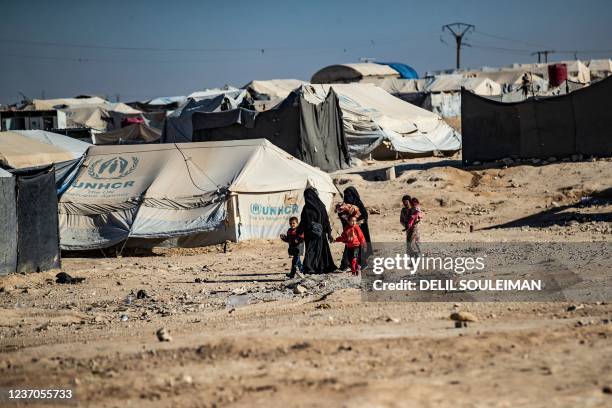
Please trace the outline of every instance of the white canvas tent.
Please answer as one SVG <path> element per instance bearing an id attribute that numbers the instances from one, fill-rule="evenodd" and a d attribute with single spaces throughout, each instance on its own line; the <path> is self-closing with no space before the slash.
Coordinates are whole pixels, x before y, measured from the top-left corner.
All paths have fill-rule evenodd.
<path id="1" fill-rule="evenodd" d="M 278 100 L 286 98 L 291 92 L 306 83 L 305 81 L 294 79 L 275 79 L 271 80 L 253 80 L 242 88 L 246 89 L 255 100 Z"/>
<path id="2" fill-rule="evenodd" d="M 115 127 L 111 124 L 113 113 L 124 114 L 139 114 L 142 112 L 122 103 L 111 103 L 105 102 L 100 104 L 94 104 L 76 105 L 62 110 L 66 115 L 66 123 L 68 128 L 74 128 L 83 127 L 90 128 L 99 132 L 103 132 L 111 130 Z"/>
<path id="3" fill-rule="evenodd" d="M 597 79 L 601 79 L 606 77 L 612 74 L 612 59 L 594 59 L 588 62 L 588 67 L 592 78 Z"/>
<path id="4" fill-rule="evenodd" d="M 434 93 L 439 92 L 460 92 L 462 87 L 478 95 L 489 96 L 502 94 L 502 89 L 499 84 L 487 78 L 466 78 L 459 75 L 446 75 L 437 77 L 426 87 L 426 91 Z"/>
<path id="5" fill-rule="evenodd" d="M 83 98 L 68 98 L 46 99 L 34 99 L 31 104 L 23 110 L 50 110 L 62 108 L 69 108 L 74 106 L 85 105 L 98 105 L 103 104 L 108 102 L 104 99 L 99 97 L 87 97 Z"/>
<path id="6" fill-rule="evenodd" d="M 77 177 L 59 202 L 61 245 L 64 249 L 79 250 L 109 247 L 129 239 L 127 245 L 142 246 L 166 245 L 193 246 L 257 238 L 275 238 L 287 228 L 289 216 L 299 216 L 303 202 L 303 192 L 306 187 L 315 186 L 328 209 L 337 191 L 329 175 L 300 161 L 263 139 L 250 140 L 150 145 L 97 146 L 90 149 Z"/>
<path id="7" fill-rule="evenodd" d="M 19 169 L 71 161 L 80 157 L 68 149 L 51 143 L 47 143 L 14 131 L 0 132 L 0 166 Z M 58 135 L 61 138 L 66 136 Z"/>
<path id="8" fill-rule="evenodd" d="M 372 63 L 349 63 L 347 64 L 338 64 L 325 67 L 315 73 L 312 77 L 311 82 L 319 84 L 334 83 L 347 83 L 363 81 L 376 81 L 388 78 L 400 78 L 400 73 L 387 65 Z"/>
<path id="9" fill-rule="evenodd" d="M 397 98 L 373 84 L 353 83 L 351 84 L 312 84 L 303 86 L 304 95 L 314 103 L 321 102 L 331 87 L 337 93 L 343 116 L 344 129 L 351 152 L 359 156 L 372 155 L 379 158 L 386 158 L 399 154 L 418 155 L 431 154 L 435 151 L 455 151 L 461 149 L 461 136 L 438 115 Z"/>

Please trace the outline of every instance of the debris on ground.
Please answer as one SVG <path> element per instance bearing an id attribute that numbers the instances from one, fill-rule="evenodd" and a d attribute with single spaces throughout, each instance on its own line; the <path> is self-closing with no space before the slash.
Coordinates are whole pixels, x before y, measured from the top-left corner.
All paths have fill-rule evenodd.
<path id="1" fill-rule="evenodd" d="M 83 282 L 86 279 L 82 277 L 73 277 L 68 274 L 64 272 L 61 272 L 56 275 L 56 283 L 61 284 L 75 284 Z"/>
<path id="2" fill-rule="evenodd" d="M 157 337 L 160 342 L 168 342 L 172 341 L 172 337 L 169 334 L 168 330 L 165 328 L 160 328 L 156 333 Z"/>

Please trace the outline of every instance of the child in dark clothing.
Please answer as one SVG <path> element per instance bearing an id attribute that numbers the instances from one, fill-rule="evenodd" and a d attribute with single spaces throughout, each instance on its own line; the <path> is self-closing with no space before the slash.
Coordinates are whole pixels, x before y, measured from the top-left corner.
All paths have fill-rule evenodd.
<path id="1" fill-rule="evenodd" d="M 297 273 L 300 277 L 303 269 L 301 258 L 304 252 L 304 234 L 298 234 L 297 228 L 299 221 L 297 217 L 290 217 L 289 222 L 290 227 L 285 234 L 280 235 L 281 240 L 288 243 L 288 253 L 292 258 L 291 272 L 285 275 L 290 279 L 294 278 Z"/>
<path id="2" fill-rule="evenodd" d="M 351 271 L 353 275 L 358 275 L 361 268 L 358 262 L 360 248 L 361 249 L 365 248 L 366 244 L 365 238 L 361 229 L 357 223 L 357 219 L 354 215 L 348 219 L 348 223 L 340 237 L 336 238 L 335 242 L 341 242 L 345 243 L 345 249 L 343 257 L 345 257 L 350 263 Z"/>
<path id="3" fill-rule="evenodd" d="M 410 218 L 411 214 L 411 197 L 408 195 L 404 195 L 402 198 L 403 209 L 402 207 L 400 217 L 400 222 L 403 227 L 403 231 L 406 231 L 407 229 L 408 222 Z"/>

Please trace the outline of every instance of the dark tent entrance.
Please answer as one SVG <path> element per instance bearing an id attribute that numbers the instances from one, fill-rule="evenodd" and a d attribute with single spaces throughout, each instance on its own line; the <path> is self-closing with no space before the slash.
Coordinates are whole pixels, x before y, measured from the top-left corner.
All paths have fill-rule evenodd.
<path id="1" fill-rule="evenodd" d="M 194 112 L 193 117 L 193 142 L 238 140 L 265 138 L 288 153 L 310 165 L 317 167 L 325 171 L 333 171 L 348 167 L 350 159 L 342 122 L 342 117 L 337 95 L 331 90 L 324 101 L 319 104 L 311 104 L 300 94 L 294 91 L 275 108 L 262 112 L 258 112 L 241 108 L 222 112 Z"/>
<path id="2" fill-rule="evenodd" d="M 610 101 L 612 97 L 612 77 L 592 85 L 561 96 L 532 98 L 522 102 L 510 103 L 497 102 L 462 90 L 462 110 L 463 160 L 466 164 L 476 161 L 488 161 L 506 158 L 538 158 L 545 159 L 552 156 L 557 158 L 580 154 L 590 156 L 612 156 L 612 115 L 610 115 Z"/>
<path id="3" fill-rule="evenodd" d="M 37 272 L 60 267 L 60 259 L 57 202 L 54 166 L 47 166 L 27 169 L 11 170 L 9 176 L 3 173 L 4 177 L 0 177 L 0 191 L 2 195 L 0 209 L 0 222 L 2 226 L 2 236 L 0 240 L 0 249 L 2 253 L 0 260 L 0 275 L 12 272 Z"/>

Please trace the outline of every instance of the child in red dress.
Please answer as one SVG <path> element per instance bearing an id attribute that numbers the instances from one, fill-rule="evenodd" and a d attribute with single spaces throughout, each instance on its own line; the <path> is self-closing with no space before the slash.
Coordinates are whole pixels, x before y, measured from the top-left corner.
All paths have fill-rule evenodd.
<path id="1" fill-rule="evenodd" d="M 365 248 L 366 244 L 365 238 L 361 229 L 357 223 L 357 219 L 354 215 L 348 218 L 348 223 L 340 237 L 336 238 L 335 242 L 341 242 L 345 243 L 344 255 L 350 262 L 351 271 L 353 275 L 358 275 L 361 268 L 358 262 L 359 252 L 361 248 Z"/>

